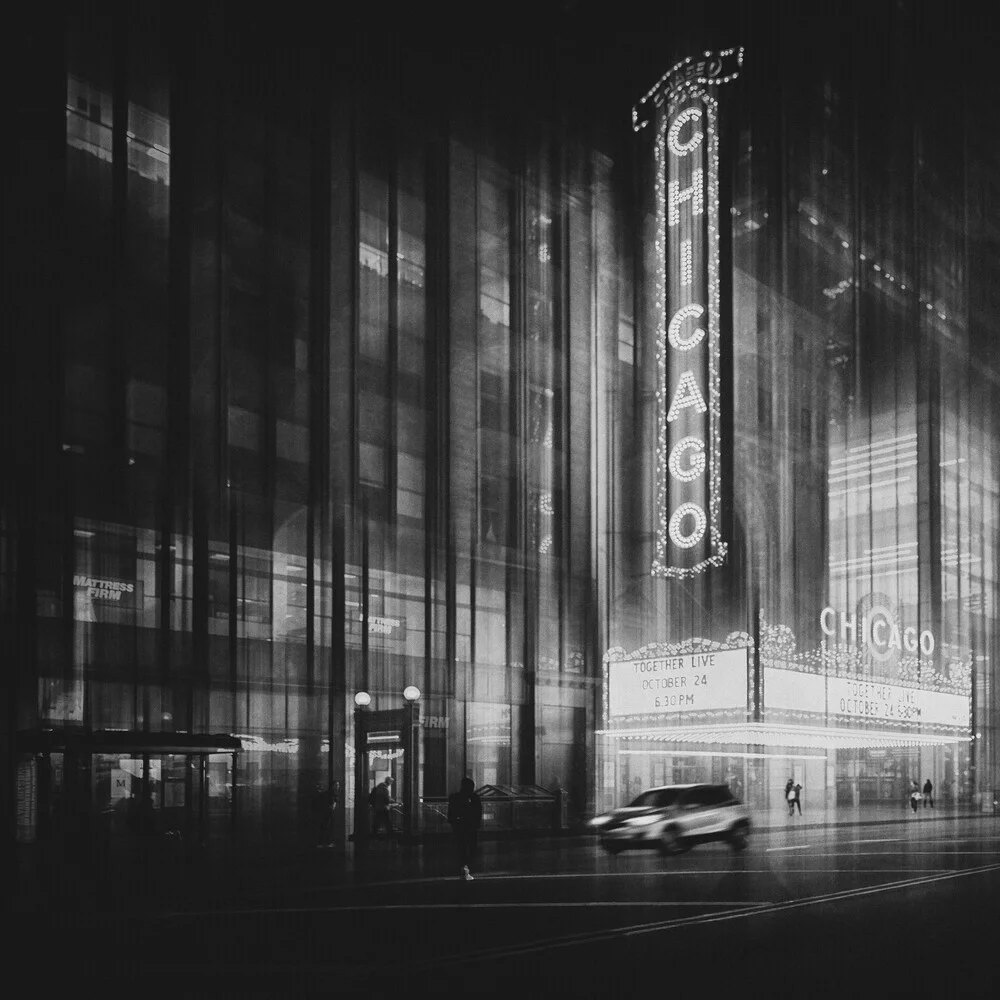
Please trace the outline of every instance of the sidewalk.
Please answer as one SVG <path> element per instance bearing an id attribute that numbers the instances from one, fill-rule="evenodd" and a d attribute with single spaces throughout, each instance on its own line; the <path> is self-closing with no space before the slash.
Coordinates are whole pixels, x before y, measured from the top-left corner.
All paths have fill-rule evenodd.
<path id="1" fill-rule="evenodd" d="M 320 887 L 442 877 L 453 873 L 454 859 L 450 838 L 435 837 L 413 845 L 378 840 L 365 846 L 349 843 L 342 849 L 293 848 L 283 849 L 246 846 L 214 845 L 196 853 L 157 850 L 141 858 L 107 857 L 102 864 L 83 866 L 23 844 L 19 859 L 19 887 L 12 904 L 16 911 L 38 913 L 67 911 L 123 913 L 180 908 L 194 904 L 207 908 L 227 908 L 239 899 L 245 901 Z M 896 804 L 834 810 L 804 808 L 802 816 L 789 817 L 784 805 L 756 818 L 753 829 L 758 832 L 869 826 L 884 824 L 947 824 L 980 822 L 1000 830 L 1000 817 L 973 811 L 967 806 L 921 808 L 915 813 Z M 585 829 L 525 838 L 481 837 L 480 858 L 484 870 L 527 864 L 545 869 L 559 865 L 582 846 L 597 842 L 594 833 Z"/>
<path id="2" fill-rule="evenodd" d="M 937 804 L 933 807 L 920 806 L 915 814 L 912 810 L 909 802 L 868 804 L 856 807 L 813 807 L 806 800 L 803 804 L 801 816 L 797 810 L 794 816 L 789 816 L 787 806 L 783 803 L 772 808 L 765 814 L 751 814 L 755 829 L 759 831 L 781 830 L 804 826 L 811 827 L 830 827 L 861 826 L 904 821 L 955 820 L 981 817 L 993 818 L 992 812 L 976 812 L 971 804 Z"/>

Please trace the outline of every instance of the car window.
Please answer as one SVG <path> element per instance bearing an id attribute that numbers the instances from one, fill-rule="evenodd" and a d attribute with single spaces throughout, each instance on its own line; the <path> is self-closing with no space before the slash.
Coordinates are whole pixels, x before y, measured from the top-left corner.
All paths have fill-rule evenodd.
<path id="1" fill-rule="evenodd" d="M 655 805 L 655 798 L 656 792 L 648 791 L 643 793 L 630 803 L 630 807 L 644 807 L 648 808 Z"/>
<path id="2" fill-rule="evenodd" d="M 631 804 L 632 807 L 656 808 L 662 808 L 673 805 L 677 800 L 680 791 L 676 789 L 671 788 L 665 789 L 651 790 L 643 793 L 636 798 Z"/>
<path id="3" fill-rule="evenodd" d="M 723 805 L 731 801 L 731 795 L 728 789 L 723 786 L 712 786 L 706 790 L 706 804 L 711 805 Z"/>
<path id="4" fill-rule="evenodd" d="M 685 794 L 681 803 L 682 807 L 690 807 L 707 805 L 709 801 L 708 797 L 711 790 L 708 786 L 698 786 L 688 790 Z"/>
<path id="5" fill-rule="evenodd" d="M 678 799 L 680 794 L 679 789 L 669 788 L 660 790 L 656 793 L 656 807 L 663 808 L 674 805 Z"/>

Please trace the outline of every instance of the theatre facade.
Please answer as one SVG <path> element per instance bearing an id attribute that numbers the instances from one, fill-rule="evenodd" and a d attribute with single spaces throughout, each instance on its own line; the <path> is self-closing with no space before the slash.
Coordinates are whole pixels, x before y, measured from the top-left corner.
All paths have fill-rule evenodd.
<path id="1" fill-rule="evenodd" d="M 229 20 L 209 3 L 195 32 L 165 5 L 125 8 L 80 7 L 65 19 L 65 47 L 41 53 L 34 71 L 41 109 L 18 183 L 16 324 L 6 368 L 13 432 L 5 441 L 1 565 L 15 737 L 10 760 L 19 840 L 34 844 L 73 831 L 103 842 L 134 833 L 130 799 L 148 803 L 142 822 L 190 841 L 313 842 L 316 785 L 338 789 L 335 841 L 367 833 L 369 788 L 394 778 L 395 824 L 412 836 L 444 829 L 443 801 L 466 774 L 484 791 L 488 829 L 569 827 L 655 783 L 725 780 L 759 813 L 778 807 L 789 776 L 803 784 L 805 803 L 847 810 L 904 800 L 912 780 L 932 779 L 942 800 L 983 805 L 999 785 L 996 717 L 997 357 L 991 325 L 999 310 L 1000 234 L 986 222 L 999 182 L 965 77 L 945 45 L 935 86 L 917 84 L 931 29 L 906 4 L 878 15 L 851 52 L 813 40 L 815 21 L 746 15 L 710 29 L 691 23 L 634 53 L 632 80 L 590 72 L 604 50 L 593 38 L 553 69 L 542 41 L 519 55 L 481 40 L 466 53 L 357 36 L 325 49 Z M 969 109 L 963 125 L 947 117 L 959 96 Z M 881 78 L 886 51 L 899 75 Z"/>
<path id="2" fill-rule="evenodd" d="M 880 13 L 839 53 L 801 23 L 772 31 L 749 23 L 743 46 L 708 51 L 692 48 L 632 109 L 644 201 L 637 305 L 634 416 L 613 431 L 612 505 L 635 518 L 627 552 L 612 567 L 598 749 L 597 802 L 602 809 L 654 784 L 694 781 L 727 782 L 759 816 L 785 809 L 785 782 L 801 783 L 803 805 L 836 811 L 905 806 L 911 787 L 931 781 L 938 801 L 993 810 L 997 784 L 996 693 L 997 358 L 988 341 L 995 318 L 996 228 L 990 217 L 984 133 L 976 129 L 975 85 L 960 69 L 967 39 L 952 21 L 930 21 L 906 5 Z M 918 84 L 920 60 L 933 57 L 938 70 L 933 85 Z M 946 118 L 954 102 L 964 102 L 967 118 Z M 947 119 L 952 139 L 939 142 L 938 125 Z"/>

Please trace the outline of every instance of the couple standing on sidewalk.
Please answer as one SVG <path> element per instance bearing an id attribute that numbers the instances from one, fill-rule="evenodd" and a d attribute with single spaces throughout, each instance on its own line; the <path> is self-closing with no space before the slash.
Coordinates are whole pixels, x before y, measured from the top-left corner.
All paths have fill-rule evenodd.
<path id="1" fill-rule="evenodd" d="M 911 780 L 910 804 L 913 812 L 917 811 L 919 803 L 923 801 L 924 808 L 927 808 L 929 802 L 931 808 L 934 808 L 933 791 L 933 785 L 929 778 L 925 780 L 922 791 L 916 778 Z"/>
<path id="2" fill-rule="evenodd" d="M 801 801 L 801 794 L 802 786 L 792 778 L 789 778 L 785 787 L 785 797 L 789 810 L 789 816 L 794 815 L 795 808 L 798 807 L 799 816 L 802 814 Z"/>

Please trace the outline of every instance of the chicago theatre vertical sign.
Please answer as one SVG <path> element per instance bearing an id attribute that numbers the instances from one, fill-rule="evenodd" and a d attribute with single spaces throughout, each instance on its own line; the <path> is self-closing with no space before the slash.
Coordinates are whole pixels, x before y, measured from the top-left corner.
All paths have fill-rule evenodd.
<path id="1" fill-rule="evenodd" d="M 719 86 L 737 78 L 744 51 L 735 49 L 688 58 L 671 69 L 633 109 L 634 130 L 654 125 L 656 224 L 656 327 L 657 401 L 655 541 L 652 575 L 685 578 L 722 563 L 728 550 L 720 526 L 721 494 L 721 446 L 720 341 L 727 333 L 720 328 L 720 227 L 730 220 L 721 216 L 719 190 Z"/>

